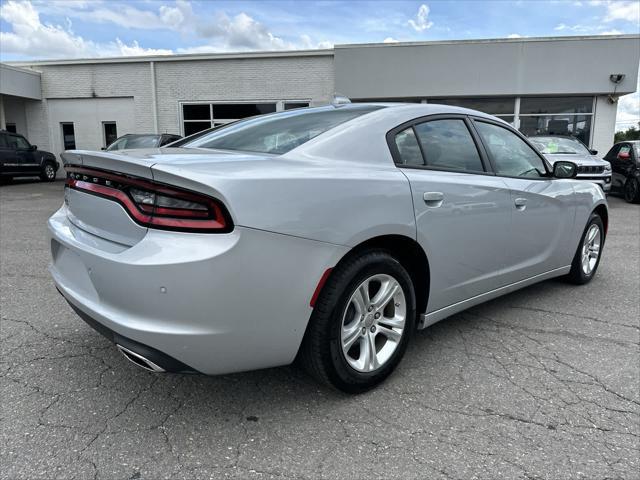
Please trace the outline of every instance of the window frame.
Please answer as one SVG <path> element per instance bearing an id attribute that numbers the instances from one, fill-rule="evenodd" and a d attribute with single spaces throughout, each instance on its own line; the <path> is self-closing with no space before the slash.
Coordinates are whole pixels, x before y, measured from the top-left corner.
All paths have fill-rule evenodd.
<path id="1" fill-rule="evenodd" d="M 396 168 L 403 168 L 446 172 L 471 175 L 494 175 L 493 166 L 489 161 L 487 153 L 476 131 L 472 126 L 469 116 L 464 114 L 447 113 L 445 114 L 434 114 L 415 118 L 399 125 L 388 131 L 386 135 L 386 141 Z M 474 143 L 484 170 L 483 172 L 448 168 L 435 166 L 427 164 L 423 148 L 416 130 L 415 125 L 438 120 L 462 120 L 464 123 Z M 395 142 L 396 135 L 409 128 L 412 128 L 421 153 L 424 165 L 409 165 L 402 163 L 400 153 Z"/>
<path id="2" fill-rule="evenodd" d="M 553 176 L 549 164 L 542 154 L 535 148 L 524 134 L 510 125 L 497 122 L 489 118 L 474 116 L 468 116 L 473 129 L 478 137 L 479 140 L 482 144 L 494 175 L 503 178 L 511 178 L 533 180 L 550 180 Z M 506 175 L 499 173 L 495 162 L 490 150 L 485 144 L 483 139 L 476 127 L 476 123 L 487 123 L 504 129 L 514 134 L 522 140 L 541 160 L 546 172 L 544 176 L 536 177 L 527 177 Z"/>
<path id="3" fill-rule="evenodd" d="M 119 138 L 117 134 L 117 122 L 115 121 L 102 121 L 103 145 L 104 144 L 105 149 L 111 144 L 107 142 L 107 133 L 105 127 L 105 126 L 109 125 L 113 125 L 115 128 L 116 132 L 115 139 L 110 143 L 112 143 L 116 141 Z M 75 135 L 75 128 L 74 130 L 74 137 Z"/>

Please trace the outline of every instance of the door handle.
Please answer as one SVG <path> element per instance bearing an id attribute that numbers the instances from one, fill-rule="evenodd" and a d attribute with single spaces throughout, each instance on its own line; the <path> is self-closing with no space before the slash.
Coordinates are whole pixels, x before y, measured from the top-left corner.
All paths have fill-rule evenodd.
<path id="1" fill-rule="evenodd" d="M 514 202 L 516 209 L 521 211 L 526 209 L 527 199 L 525 198 L 516 198 Z"/>
<path id="2" fill-rule="evenodd" d="M 444 196 L 443 192 L 425 192 L 423 195 L 423 199 L 427 206 L 432 208 L 436 208 L 441 206 L 443 202 Z"/>

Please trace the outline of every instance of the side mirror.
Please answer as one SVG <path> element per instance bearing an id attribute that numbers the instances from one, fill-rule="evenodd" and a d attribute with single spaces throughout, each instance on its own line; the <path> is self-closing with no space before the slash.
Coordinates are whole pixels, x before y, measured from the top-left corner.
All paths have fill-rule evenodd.
<path id="1" fill-rule="evenodd" d="M 617 156 L 618 159 L 623 160 L 628 160 L 630 157 L 630 153 L 628 152 L 619 152 Z"/>
<path id="2" fill-rule="evenodd" d="M 37 150 L 37 145 L 31 145 L 29 150 L 33 151 Z"/>
<path id="3" fill-rule="evenodd" d="M 598 154 L 598 150 L 592 149 L 589 150 L 589 151 L 592 155 L 596 155 Z"/>
<path id="4" fill-rule="evenodd" d="M 553 176 L 556 178 L 561 178 L 566 179 L 575 178 L 577 174 L 577 166 L 575 163 L 568 161 L 556 161 L 553 166 Z"/>
<path id="5" fill-rule="evenodd" d="M 101 150 L 104 151 L 105 151 L 107 147 L 101 147 Z"/>

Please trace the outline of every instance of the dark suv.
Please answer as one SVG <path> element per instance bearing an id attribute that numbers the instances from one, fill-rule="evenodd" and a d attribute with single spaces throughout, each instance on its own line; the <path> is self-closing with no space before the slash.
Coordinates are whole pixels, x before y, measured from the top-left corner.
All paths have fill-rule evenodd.
<path id="1" fill-rule="evenodd" d="M 640 140 L 626 141 L 620 142 L 614 145 L 607 154 L 604 159 L 610 162 L 613 170 L 612 191 L 622 193 L 626 201 L 630 203 L 640 203 Z"/>
<path id="2" fill-rule="evenodd" d="M 32 145 L 21 135 L 5 131 L 0 131 L 0 177 L 4 179 L 10 179 L 14 177 L 27 176 L 39 176 L 42 181 L 55 181 L 56 173 L 59 167 L 59 163 L 54 155 L 49 152 L 38 150 L 36 145 Z"/>

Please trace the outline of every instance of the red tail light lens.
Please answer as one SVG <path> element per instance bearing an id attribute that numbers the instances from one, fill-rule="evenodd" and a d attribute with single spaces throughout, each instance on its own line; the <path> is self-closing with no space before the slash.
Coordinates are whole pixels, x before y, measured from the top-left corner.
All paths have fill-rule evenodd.
<path id="1" fill-rule="evenodd" d="M 233 227 L 228 211 L 218 200 L 205 195 L 139 178 L 112 172 L 69 166 L 65 168 L 67 172 L 66 187 L 117 201 L 138 224 L 156 229 L 209 233 L 222 233 L 231 231 Z"/>

